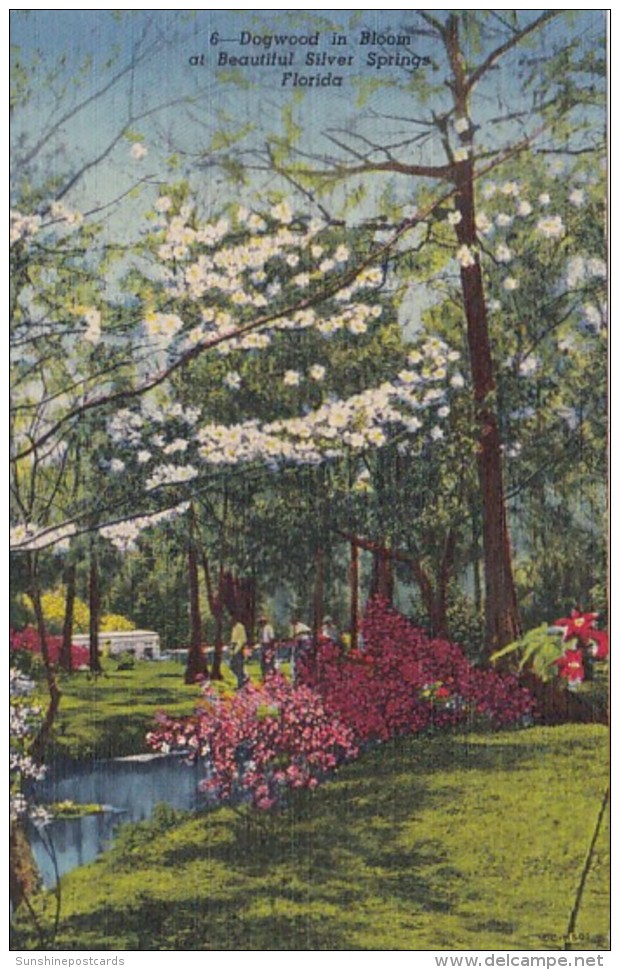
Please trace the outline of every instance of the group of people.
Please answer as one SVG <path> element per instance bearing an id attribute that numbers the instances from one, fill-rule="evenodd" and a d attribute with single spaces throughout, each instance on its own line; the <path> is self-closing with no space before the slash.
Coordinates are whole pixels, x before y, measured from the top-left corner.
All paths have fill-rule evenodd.
<path id="1" fill-rule="evenodd" d="M 258 650 L 263 681 L 277 669 L 280 662 L 279 645 L 273 626 L 268 616 L 262 614 L 258 621 L 258 640 L 253 645 L 249 640 L 246 627 L 240 618 L 236 618 L 232 628 L 230 640 L 230 667 L 237 679 L 237 689 L 241 689 L 250 680 L 245 670 L 245 662 Z M 297 617 L 293 617 L 291 624 L 290 639 L 287 648 L 290 659 L 291 678 L 295 682 L 296 674 L 296 664 L 302 654 L 308 650 L 312 641 L 312 629 Z M 338 642 L 338 632 L 330 616 L 324 618 L 320 633 L 321 638 Z"/>

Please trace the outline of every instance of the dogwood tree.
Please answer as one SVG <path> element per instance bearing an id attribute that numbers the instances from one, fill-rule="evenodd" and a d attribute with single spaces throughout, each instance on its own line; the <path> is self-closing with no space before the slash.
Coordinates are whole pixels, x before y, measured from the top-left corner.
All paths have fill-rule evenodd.
<path id="1" fill-rule="evenodd" d="M 489 249 L 484 238 L 490 224 L 481 190 L 487 176 L 509 187 L 502 198 L 515 204 L 496 213 L 495 230 L 499 236 L 524 218 L 537 240 L 548 240 L 547 250 L 534 247 L 544 258 L 564 232 L 564 222 L 556 209 L 539 210 L 549 203 L 526 195 L 538 178 L 538 161 L 555 159 L 567 163 L 567 173 L 582 159 L 595 171 L 605 146 L 604 80 L 605 70 L 604 24 L 599 16 L 578 30 L 569 13 L 512 11 L 505 17 L 494 11 L 418 12 L 399 14 L 398 32 L 391 26 L 386 44 L 402 44 L 397 53 L 385 57 L 383 73 L 378 77 L 359 76 L 359 100 L 348 108 L 345 118 L 307 136 L 307 127 L 298 122 L 304 109 L 300 94 L 288 107 L 288 125 L 258 146 L 249 134 L 236 147 L 237 168 L 273 170 L 297 190 L 318 195 L 323 206 L 336 208 L 343 198 L 367 219 L 388 223 L 446 190 L 452 195 L 444 214 L 446 231 L 438 234 L 428 221 L 427 260 L 406 252 L 406 244 L 394 248 L 394 271 L 419 281 L 441 269 L 457 274 L 459 311 L 469 363 L 468 387 L 479 425 L 477 454 L 484 554 L 486 638 L 490 648 L 513 640 L 520 630 L 507 517 L 501 403 L 498 397 L 499 360 L 494 346 L 493 307 L 499 298 L 503 306 L 525 282 L 510 269 L 514 251 L 505 239 Z M 401 52 L 423 47 L 428 53 L 424 70 Z M 498 267 L 498 293 L 489 285 L 488 266 Z M 363 24 L 363 13 L 341 28 L 349 33 Z M 584 190 L 579 183 L 572 186 L 576 200 Z M 527 264 L 526 248 L 517 254 Z"/>

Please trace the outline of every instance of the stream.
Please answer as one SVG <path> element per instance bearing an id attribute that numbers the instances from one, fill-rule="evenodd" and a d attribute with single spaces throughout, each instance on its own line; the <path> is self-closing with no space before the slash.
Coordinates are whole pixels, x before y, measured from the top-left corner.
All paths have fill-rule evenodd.
<path id="1" fill-rule="evenodd" d="M 148 819 L 157 804 L 163 802 L 176 809 L 195 810 L 205 801 L 197 789 L 198 782 L 204 775 L 204 764 L 188 765 L 181 757 L 166 755 L 138 755 L 71 766 L 55 772 L 51 765 L 44 779 L 36 787 L 37 797 L 40 803 L 71 801 L 106 806 L 103 812 L 74 819 L 55 819 L 45 826 L 45 836 L 51 838 L 60 876 L 74 868 L 92 861 L 111 844 L 115 830 L 120 824 Z M 54 866 L 40 833 L 33 827 L 31 840 L 35 857 L 45 886 L 50 889 L 57 882 Z"/>

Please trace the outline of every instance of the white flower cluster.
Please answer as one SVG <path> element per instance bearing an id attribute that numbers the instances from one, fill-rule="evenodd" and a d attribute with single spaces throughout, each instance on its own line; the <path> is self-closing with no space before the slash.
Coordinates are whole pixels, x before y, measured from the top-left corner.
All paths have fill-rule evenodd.
<path id="1" fill-rule="evenodd" d="M 312 281 L 320 282 L 343 267 L 350 257 L 349 247 L 341 243 L 331 250 L 313 240 L 324 225 L 317 220 L 291 228 L 292 214 L 286 202 L 272 207 L 271 217 L 280 223 L 272 229 L 262 217 L 243 208 L 238 209 L 233 223 L 224 217 L 213 223 L 198 225 L 189 206 L 184 206 L 176 213 L 171 211 L 173 204 L 169 196 L 160 196 L 155 207 L 164 218 L 163 240 L 156 253 L 165 265 L 164 273 L 171 296 L 182 301 L 217 300 L 219 306 L 204 306 L 201 311 L 201 322 L 185 332 L 181 317 L 173 313 L 148 312 L 144 321 L 146 333 L 156 345 L 165 346 L 182 333 L 185 347 L 189 349 L 209 339 L 226 340 L 217 348 L 222 355 L 237 350 L 259 350 L 269 345 L 273 331 L 302 329 L 315 326 L 326 335 L 345 328 L 354 334 L 365 333 L 370 320 L 380 315 L 381 309 L 353 301 L 357 292 L 379 286 L 383 278 L 381 270 L 374 267 L 362 270 L 353 281 L 333 295 L 333 300 L 345 305 L 340 312 L 331 314 L 324 319 L 313 309 L 306 307 L 274 321 L 262 332 L 239 333 L 245 324 L 254 322 L 256 310 L 268 310 L 279 295 L 286 295 L 290 302 L 300 302 Z M 292 275 L 290 271 L 309 258 L 313 261 L 310 268 Z M 245 230 L 243 241 L 239 241 L 239 227 Z M 234 241 L 222 245 L 229 234 Z"/>
<path id="2" fill-rule="evenodd" d="M 41 216 L 37 215 L 25 215 L 16 210 L 10 210 L 10 244 L 12 245 L 23 239 L 31 238 L 41 229 Z"/>
<path id="3" fill-rule="evenodd" d="M 31 695 L 35 688 L 35 684 L 33 680 L 16 668 L 10 667 L 9 671 L 10 677 L 9 687 L 11 698 L 23 697 Z"/>
<path id="4" fill-rule="evenodd" d="M 561 216 L 555 214 L 554 216 L 544 217 L 537 222 L 536 229 L 543 237 L 551 239 L 555 238 L 559 238 L 565 234 L 565 228 Z"/>
<path id="5" fill-rule="evenodd" d="M 166 314 L 157 312 L 150 312 L 145 315 L 144 322 L 145 331 L 147 335 L 155 345 L 161 345 L 165 347 L 169 344 L 183 327 L 183 322 L 178 315 L 171 313 Z"/>
<path id="6" fill-rule="evenodd" d="M 146 491 L 152 491 L 164 485 L 171 485 L 185 483 L 192 480 L 198 476 L 198 470 L 191 465 L 181 466 L 166 464 L 157 467 L 145 484 Z"/>
<path id="7" fill-rule="evenodd" d="M 62 551 L 68 547 L 70 537 L 76 534 L 77 526 L 73 523 L 62 524 L 56 527 L 38 526 L 31 523 L 22 523 L 10 528 L 10 547 L 12 551 L 25 552 L 54 546 L 56 551 Z"/>
<path id="8" fill-rule="evenodd" d="M 58 222 L 66 222 L 68 226 L 76 227 L 82 224 L 84 220 L 83 214 L 78 211 L 70 210 L 61 202 L 56 201 L 51 203 L 49 212 L 52 219 Z"/>
<path id="9" fill-rule="evenodd" d="M 518 181 L 508 181 L 501 184 L 491 181 L 482 186 L 481 196 L 488 201 L 494 199 L 501 205 L 512 200 L 515 209 L 497 212 L 493 217 L 480 209 L 476 215 L 476 225 L 479 235 L 488 235 L 500 228 L 507 230 L 514 225 L 516 219 L 526 219 L 533 215 L 533 230 L 539 238 L 557 241 L 566 235 L 567 229 L 561 214 L 544 214 L 552 203 L 550 192 L 539 192 L 534 205 L 524 195 L 524 188 Z M 606 269 L 600 260 L 589 260 L 584 257 L 576 257 L 568 261 L 566 279 L 567 285 L 571 288 L 596 275 L 606 276 Z M 566 191 L 566 201 L 577 209 L 586 202 L 586 193 L 583 188 L 574 186 Z M 495 261 L 506 264 L 513 261 L 514 253 L 504 242 L 495 247 Z M 519 289 L 520 283 L 519 278 L 513 275 L 504 278 L 501 284 L 504 290 L 509 293 Z M 466 247 L 462 247 L 457 253 L 457 258 L 463 266 L 471 265 L 469 254 Z M 535 212 L 535 203 L 539 208 Z"/>
<path id="10" fill-rule="evenodd" d="M 273 467 L 282 463 L 315 464 L 342 454 L 345 449 L 359 451 L 384 445 L 393 426 L 415 433 L 424 425 L 416 412 L 436 406 L 436 418 L 445 418 L 449 411 L 443 400 L 446 389 L 436 385 L 448 378 L 448 365 L 458 359 L 458 353 L 449 350 L 441 340 L 432 338 L 409 355 L 409 367 L 401 372 L 395 380 L 363 391 L 345 400 L 332 400 L 303 416 L 279 420 L 262 425 L 257 420 L 249 420 L 233 426 L 210 423 L 198 430 L 196 437 L 200 456 L 206 463 L 217 466 L 256 462 L 264 462 Z M 302 377 L 298 371 L 288 371 L 285 376 L 286 384 L 295 387 Z M 462 387 L 463 377 L 455 373 L 450 382 L 453 387 Z M 166 476 L 173 474 L 168 466 L 157 473 Z M 440 428 L 436 427 L 431 436 L 439 437 Z"/>
<path id="11" fill-rule="evenodd" d="M 143 144 L 139 142 L 135 142 L 132 146 L 130 150 L 130 157 L 135 161 L 140 161 L 145 158 L 148 154 L 148 148 Z"/>
<path id="12" fill-rule="evenodd" d="M 605 279 L 607 276 L 607 266 L 605 260 L 599 258 L 583 256 L 579 255 L 568 260 L 566 271 L 566 280 L 567 286 L 571 289 L 575 288 L 589 280 L 596 279 Z"/>
<path id="13" fill-rule="evenodd" d="M 32 802 L 23 791 L 25 782 L 41 779 L 45 773 L 45 767 L 35 762 L 27 752 L 28 741 L 36 733 L 41 719 L 41 709 L 26 702 L 25 698 L 32 694 L 35 686 L 33 681 L 15 668 L 10 667 L 10 719 L 9 723 L 10 734 L 9 764 L 11 780 L 10 803 L 10 815 L 11 821 L 21 818 L 27 818 L 34 822 L 44 823 L 48 818 L 46 811 Z"/>
<path id="14" fill-rule="evenodd" d="M 124 552 L 133 549 L 141 532 L 147 528 L 157 524 L 171 519 L 186 512 L 189 507 L 189 503 L 185 502 L 168 509 L 148 515 L 137 517 L 118 523 L 102 527 L 99 531 L 101 536 L 111 542 L 119 551 Z"/>
<path id="15" fill-rule="evenodd" d="M 607 316 L 608 310 L 606 301 L 599 307 L 592 304 L 587 304 L 582 307 L 584 317 L 588 324 L 599 331 L 607 325 Z"/>
<path id="16" fill-rule="evenodd" d="M 469 268 L 474 266 L 476 262 L 476 257 L 475 250 L 463 243 L 456 253 L 456 258 L 462 268 Z"/>
<path id="17" fill-rule="evenodd" d="M 108 433 L 113 441 L 129 444 L 138 444 L 142 441 L 141 431 L 144 421 L 141 415 L 128 409 L 124 408 L 116 412 L 109 420 L 107 424 Z"/>

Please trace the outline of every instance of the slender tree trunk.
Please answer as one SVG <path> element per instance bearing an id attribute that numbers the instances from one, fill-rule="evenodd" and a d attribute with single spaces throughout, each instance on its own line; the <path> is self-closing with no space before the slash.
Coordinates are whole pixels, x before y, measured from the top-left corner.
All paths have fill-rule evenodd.
<path id="1" fill-rule="evenodd" d="M 474 593 L 474 602 L 476 613 L 480 616 L 483 607 L 482 600 L 482 584 L 481 573 L 480 550 L 480 536 L 478 510 L 474 507 L 472 510 L 472 553 L 473 557 L 472 561 Z"/>
<path id="2" fill-rule="evenodd" d="M 224 680 L 221 669 L 223 650 L 223 604 L 221 596 L 223 568 L 220 569 L 219 585 L 218 606 L 216 616 L 214 654 L 211 677 L 216 680 Z"/>
<path id="3" fill-rule="evenodd" d="M 210 675 L 212 680 L 222 680 L 223 676 L 221 672 L 222 650 L 222 617 L 223 609 L 221 576 L 223 571 L 222 564 L 220 568 L 217 595 L 214 590 L 207 555 L 203 548 L 202 560 L 205 583 L 210 611 L 215 620 L 215 635 L 213 663 Z"/>
<path id="4" fill-rule="evenodd" d="M 519 637 L 521 631 L 512 568 L 510 542 L 507 521 L 502 466 L 501 443 L 497 417 L 492 401 L 495 384 L 487 315 L 487 309 L 480 261 L 475 249 L 477 242 L 475 218 L 474 171 L 473 158 L 469 157 L 455 165 L 456 204 L 462 217 L 455 229 L 459 243 L 470 248 L 473 254 L 473 265 L 461 266 L 460 274 L 474 395 L 479 425 L 478 470 L 482 498 L 485 595 L 485 633 L 486 647 L 489 653 Z M 453 92 L 456 117 L 469 117 L 468 102 L 469 92 L 465 63 L 460 47 L 457 16 L 450 16 L 446 30 L 446 43 L 453 74 Z"/>
<path id="5" fill-rule="evenodd" d="M 319 638 L 323 621 L 324 574 L 324 552 L 321 546 L 316 551 L 315 570 L 315 581 L 313 603 L 313 641 L 315 648 Z"/>
<path id="6" fill-rule="evenodd" d="M 257 625 L 257 589 L 256 572 L 252 566 L 251 575 L 248 580 L 248 624 L 247 631 L 249 642 L 254 643 Z"/>
<path id="7" fill-rule="evenodd" d="M 66 586 L 65 610 L 62 634 L 62 641 L 59 656 L 59 663 L 63 670 L 70 673 L 72 670 L 72 644 L 74 617 L 74 608 L 76 593 L 76 564 L 72 561 L 68 566 L 65 579 Z"/>
<path id="8" fill-rule="evenodd" d="M 30 596 L 33 604 L 42 657 L 44 665 L 49 698 L 49 703 L 42 723 L 30 749 L 30 754 L 34 761 L 42 763 L 46 746 L 50 736 L 56 715 L 60 705 L 61 693 L 58 687 L 49 652 L 46 626 L 42 607 L 38 576 L 38 567 L 36 553 L 29 553 L 29 574 Z"/>
<path id="9" fill-rule="evenodd" d="M 373 560 L 371 586 L 370 593 L 371 597 L 379 597 L 385 600 L 391 605 L 393 601 L 394 587 L 392 561 L 389 549 L 380 543 L 378 547 L 373 552 Z"/>
<path id="10" fill-rule="evenodd" d="M 188 548 L 187 555 L 189 599 L 190 623 L 190 640 L 187 663 L 185 674 L 185 682 L 192 685 L 198 676 L 205 676 L 207 672 L 206 662 L 202 650 L 202 627 L 200 609 L 200 598 L 198 568 L 198 557 L 195 536 L 195 525 L 193 511 L 190 511 Z"/>
<path id="11" fill-rule="evenodd" d="M 89 589 L 89 665 L 92 673 L 102 673 L 99 651 L 100 594 L 99 570 L 95 543 L 93 539 L 90 548 Z"/>
<path id="12" fill-rule="evenodd" d="M 432 633 L 434 629 L 435 601 L 435 596 L 431 580 L 425 568 L 419 560 L 412 558 L 411 565 L 413 577 L 420 591 L 423 605 L 427 615 Z"/>
<path id="13" fill-rule="evenodd" d="M 26 832 L 25 823 L 20 820 L 11 822 L 10 831 L 9 854 L 9 878 L 10 900 L 15 911 L 23 901 L 34 894 L 40 887 L 40 877 L 29 840 Z"/>
<path id="14" fill-rule="evenodd" d="M 359 547 L 357 541 L 351 541 L 350 546 L 350 551 L 351 555 L 350 562 L 350 634 L 351 638 L 350 645 L 351 650 L 357 650 L 359 638 Z"/>
<path id="15" fill-rule="evenodd" d="M 449 584 L 453 574 L 456 539 L 455 530 L 449 529 L 445 542 L 443 554 L 438 576 L 435 600 L 434 623 L 434 635 L 439 637 L 448 635 L 448 624 L 447 613 Z"/>

